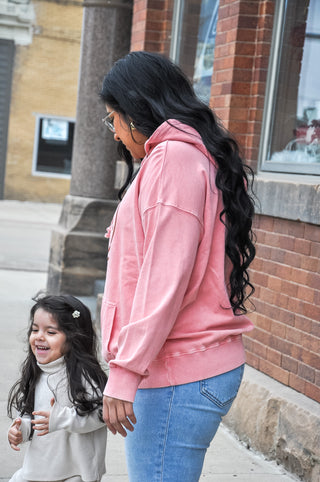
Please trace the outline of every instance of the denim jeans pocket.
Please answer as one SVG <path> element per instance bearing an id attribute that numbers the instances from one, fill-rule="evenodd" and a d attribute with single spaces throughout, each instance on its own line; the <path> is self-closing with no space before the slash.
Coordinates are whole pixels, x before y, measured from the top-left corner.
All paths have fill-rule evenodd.
<path id="1" fill-rule="evenodd" d="M 205 397 L 214 403 L 221 408 L 229 406 L 235 398 L 237 394 L 242 380 L 244 369 L 244 365 L 242 365 L 235 369 L 220 375 L 215 376 L 211 378 L 200 381 L 200 393 Z"/>

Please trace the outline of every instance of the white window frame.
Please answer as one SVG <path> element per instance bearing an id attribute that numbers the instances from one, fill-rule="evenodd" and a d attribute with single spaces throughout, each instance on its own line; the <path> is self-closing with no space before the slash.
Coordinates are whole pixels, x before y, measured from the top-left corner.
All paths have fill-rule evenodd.
<path id="1" fill-rule="evenodd" d="M 280 60 L 280 52 L 283 39 L 283 24 L 285 19 L 286 7 L 286 0 L 277 0 L 274 17 L 275 21 L 273 31 L 268 71 L 266 92 L 262 125 L 262 137 L 260 145 L 258 163 L 260 172 L 270 172 L 288 174 L 310 175 L 315 176 L 320 175 L 320 163 L 303 163 L 299 164 L 275 162 L 267 158 L 268 146 L 272 132 L 272 128 L 274 112 L 276 100 L 276 88 L 278 80 L 278 76 Z"/>
<path id="2" fill-rule="evenodd" d="M 172 34 L 170 46 L 170 51 L 169 55 L 172 61 L 176 63 L 178 62 L 180 55 L 180 51 L 181 33 L 183 16 L 184 12 L 185 0 L 174 0 L 173 18 L 172 23 Z"/>

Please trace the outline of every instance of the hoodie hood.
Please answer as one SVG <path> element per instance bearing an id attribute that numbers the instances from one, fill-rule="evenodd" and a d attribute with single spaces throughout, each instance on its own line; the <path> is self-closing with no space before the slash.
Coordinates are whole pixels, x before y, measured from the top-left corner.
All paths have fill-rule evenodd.
<path id="1" fill-rule="evenodd" d="M 186 142 L 191 144 L 198 148 L 204 155 L 212 160 L 212 156 L 206 148 L 198 131 L 191 127 L 175 119 L 169 119 L 160 125 L 156 130 L 146 142 L 145 144 L 146 158 L 158 144 L 162 142 L 171 141 L 177 141 Z"/>

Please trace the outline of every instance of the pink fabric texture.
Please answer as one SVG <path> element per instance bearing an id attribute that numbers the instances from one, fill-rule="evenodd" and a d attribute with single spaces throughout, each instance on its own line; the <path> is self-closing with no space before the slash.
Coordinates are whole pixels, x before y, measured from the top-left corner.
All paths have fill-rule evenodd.
<path id="1" fill-rule="evenodd" d="M 104 393 L 109 396 L 133 402 L 137 388 L 152 388 L 188 383 L 223 373 L 241 365 L 245 359 L 241 334 L 252 329 L 253 325 L 245 315 L 235 316 L 231 308 L 225 279 L 230 271 L 230 264 L 225 256 L 225 228 L 219 216 L 223 208 L 221 192 L 215 186 L 216 167 L 197 132 L 192 128 L 170 119 L 159 127 L 145 144 L 146 154 L 138 174 L 119 205 L 109 230 L 109 257 L 105 289 L 101 311 L 102 353 L 110 368 L 109 378 Z"/>

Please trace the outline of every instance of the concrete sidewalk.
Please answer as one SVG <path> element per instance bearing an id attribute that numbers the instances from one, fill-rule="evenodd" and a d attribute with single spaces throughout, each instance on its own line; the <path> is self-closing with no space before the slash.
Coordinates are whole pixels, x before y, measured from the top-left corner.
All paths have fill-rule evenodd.
<path id="1" fill-rule="evenodd" d="M 47 270 L 50 246 L 50 233 L 52 228 L 58 221 L 61 209 L 60 205 L 30 203 L 13 201 L 0 201 L 0 304 L 1 308 L 0 339 L 0 361 L 1 365 L 0 384 L 0 481 L 8 481 L 13 473 L 22 465 L 24 448 L 19 452 L 12 451 L 7 442 L 7 430 L 10 422 L 6 415 L 6 407 L 8 390 L 18 377 L 20 364 L 25 356 L 25 338 L 29 312 L 32 302 L 31 298 L 41 289 L 46 289 Z M 208 451 L 201 479 L 210 482 L 230 481 L 236 479 L 240 482 L 282 482 L 298 480 L 288 473 L 280 466 L 265 460 L 263 456 L 245 448 L 225 427 L 221 426 L 217 435 Z M 123 441 L 122 437 L 109 434 L 107 454 L 107 473 L 103 478 L 103 482 L 127 482 Z"/>

